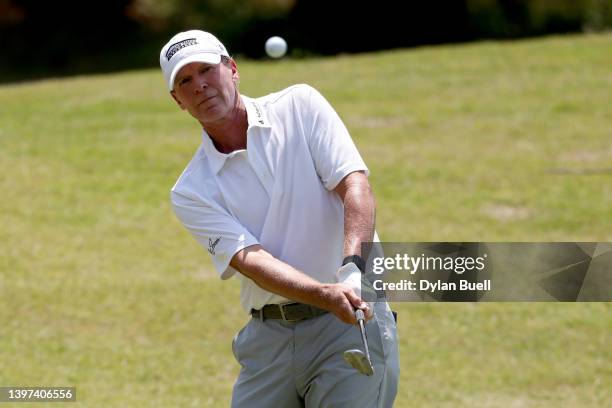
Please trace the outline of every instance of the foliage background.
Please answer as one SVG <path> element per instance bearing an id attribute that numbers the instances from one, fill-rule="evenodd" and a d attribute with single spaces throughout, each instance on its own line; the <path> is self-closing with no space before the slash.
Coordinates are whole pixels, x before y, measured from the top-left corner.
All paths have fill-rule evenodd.
<path id="1" fill-rule="evenodd" d="M 0 60 L 0 82 L 92 72 L 102 72 L 157 66 L 159 49 L 175 32 L 196 28 L 213 32 L 224 42 L 232 54 L 262 59 L 264 40 L 273 35 L 280 35 L 288 40 L 291 56 L 331 55 L 407 47 L 420 45 L 470 41 L 495 38 L 517 38 L 559 33 L 607 30 L 612 26 L 612 0 L 441 0 L 402 2 L 386 0 L 377 1 L 375 6 L 368 1 L 322 0 L 109 0 L 43 2 L 32 0 L 0 0 L 0 48 L 3 54 Z"/>

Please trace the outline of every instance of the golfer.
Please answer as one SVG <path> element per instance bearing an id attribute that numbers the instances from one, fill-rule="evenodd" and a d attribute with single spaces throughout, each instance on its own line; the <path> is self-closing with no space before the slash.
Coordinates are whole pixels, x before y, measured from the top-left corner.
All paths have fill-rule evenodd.
<path id="1" fill-rule="evenodd" d="M 241 305 L 251 318 L 233 339 L 232 348 L 241 370 L 232 392 L 232 407 L 391 407 L 396 394 L 399 370 L 396 324 L 386 301 L 366 303 L 361 297 L 361 274 L 365 266 L 360 243 L 375 240 L 375 203 L 367 178 L 368 170 L 340 118 L 320 93 L 308 85 L 296 85 L 260 98 L 251 98 L 240 94 L 238 84 L 240 77 L 236 63 L 219 40 L 210 33 L 194 30 L 176 34 L 161 50 L 160 63 L 167 86 L 174 101 L 198 121 L 203 128 L 201 144 L 171 191 L 171 202 L 177 217 L 210 254 L 221 279 L 238 278 L 241 283 Z M 375 375 L 365 376 L 342 359 L 345 350 L 363 348 L 363 343 L 355 317 L 355 309 L 362 309 L 369 318 L 365 326 Z"/>

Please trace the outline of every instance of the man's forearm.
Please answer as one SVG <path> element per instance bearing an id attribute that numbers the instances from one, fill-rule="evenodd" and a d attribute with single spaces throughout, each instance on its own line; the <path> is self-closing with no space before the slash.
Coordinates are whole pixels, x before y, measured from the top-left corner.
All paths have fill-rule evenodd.
<path id="1" fill-rule="evenodd" d="M 367 258 L 367 254 L 361 254 L 361 242 L 371 242 L 373 238 L 375 229 L 375 201 L 366 176 L 361 173 L 352 173 L 343 180 L 344 185 L 341 194 L 344 206 L 344 241 L 343 252 L 344 256 L 357 255 Z"/>
<path id="2" fill-rule="evenodd" d="M 321 287 L 321 283 L 272 256 L 259 245 L 255 245 L 241 251 L 232 259 L 231 266 L 238 270 L 244 275 L 248 277 L 256 283 L 260 287 L 270 292 L 278 294 L 289 299 L 305 303 L 314 304 L 320 296 Z"/>
<path id="3" fill-rule="evenodd" d="M 348 285 L 321 283 L 274 257 L 266 251 L 259 244 L 244 249 L 235 254 L 230 264 L 235 269 L 252 280 L 261 288 L 295 301 L 312 305 L 330 311 L 343 321 L 351 324 L 355 324 L 354 309 L 360 308 L 367 312 L 368 307 L 354 292 Z"/>

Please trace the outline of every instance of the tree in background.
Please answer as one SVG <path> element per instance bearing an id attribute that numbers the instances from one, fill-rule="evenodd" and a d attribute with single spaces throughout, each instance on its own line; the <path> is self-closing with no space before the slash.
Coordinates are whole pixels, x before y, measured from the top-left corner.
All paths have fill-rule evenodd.
<path id="1" fill-rule="evenodd" d="M 274 30 L 282 30 L 288 14 L 295 5 L 295 0 L 223 0 L 201 1 L 190 0 L 186 1 L 172 0 L 133 0 L 127 9 L 128 15 L 152 32 L 167 36 L 174 32 L 192 29 L 201 29 L 215 33 L 228 47 L 231 52 L 243 53 L 254 57 L 263 55 L 255 50 L 263 49 L 263 41 L 268 37 L 275 34 Z"/>
<path id="2" fill-rule="evenodd" d="M 81 2 L 52 2 L 29 0 L 0 0 L 0 10 L 8 10 L 7 14 L 0 13 L 10 18 L 0 18 L 0 46 L 4 51 L 3 68 L 24 69 L 35 71 L 60 71 L 74 67 L 84 57 L 92 57 L 102 54 L 107 58 L 107 67 L 121 67 L 123 62 L 111 60 L 127 42 L 132 34 L 140 27 L 125 15 L 124 10 L 130 0 L 116 0 Z M 13 66 L 6 67 L 7 63 Z"/>
<path id="3" fill-rule="evenodd" d="M 4 53 L 0 61 L 0 81 L 38 76 L 115 70 L 156 65 L 159 48 L 174 32 L 197 28 L 211 31 L 218 35 L 232 53 L 257 58 L 264 56 L 263 43 L 270 35 L 281 35 L 287 39 L 293 56 L 368 51 L 427 44 L 463 41 L 484 38 L 514 38 L 552 33 L 612 28 L 612 0 L 438 0 L 407 2 L 381 0 L 376 2 L 337 0 L 108 0 L 70 1 L 0 0 L 0 46 Z"/>
<path id="4" fill-rule="evenodd" d="M 467 0 L 467 4 L 470 26 L 478 37 L 513 38 L 555 33 L 602 30 L 612 27 L 612 0 Z"/>

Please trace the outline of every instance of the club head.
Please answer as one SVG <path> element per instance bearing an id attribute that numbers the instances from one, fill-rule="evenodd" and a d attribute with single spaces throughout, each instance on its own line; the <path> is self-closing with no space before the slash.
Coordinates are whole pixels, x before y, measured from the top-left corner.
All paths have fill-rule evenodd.
<path id="1" fill-rule="evenodd" d="M 368 360 L 365 353 L 363 351 L 356 349 L 351 349 L 346 351 L 345 351 L 343 355 L 346 362 L 362 374 L 369 376 L 374 374 L 373 368 L 371 364 Z"/>

